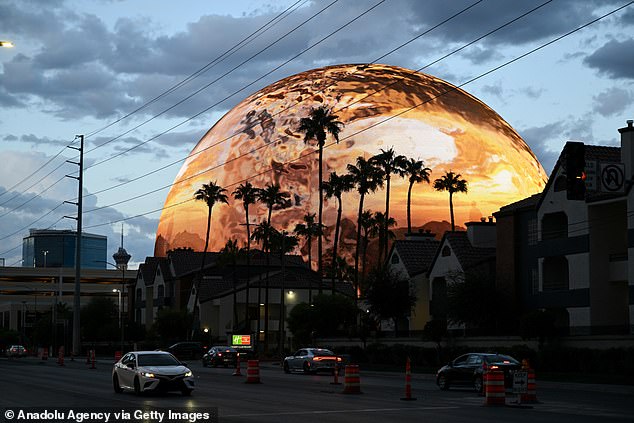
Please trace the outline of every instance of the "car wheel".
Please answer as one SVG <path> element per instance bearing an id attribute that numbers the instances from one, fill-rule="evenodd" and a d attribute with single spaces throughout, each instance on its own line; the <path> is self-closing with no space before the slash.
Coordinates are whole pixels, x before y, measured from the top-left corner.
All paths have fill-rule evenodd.
<path id="1" fill-rule="evenodd" d="M 137 377 L 135 377 L 134 382 L 134 392 L 136 395 L 140 395 L 141 393 L 140 385 L 139 381 Z"/>
<path id="2" fill-rule="evenodd" d="M 284 372 L 288 374 L 290 373 L 290 370 L 288 362 L 284 362 L 283 367 Z"/>
<path id="3" fill-rule="evenodd" d="M 119 383 L 118 376 L 115 374 L 113 377 L 113 388 L 115 393 L 122 393 L 123 391 Z"/>
<path id="4" fill-rule="evenodd" d="M 482 376 L 476 376 L 474 380 L 474 390 L 478 393 L 482 393 L 483 391 L 483 381 Z"/>
<path id="5" fill-rule="evenodd" d="M 448 390 L 450 386 L 449 382 L 446 376 L 444 375 L 439 375 L 437 381 L 437 383 L 440 389 L 443 390 Z"/>
<path id="6" fill-rule="evenodd" d="M 186 389 L 182 389 L 181 392 L 183 396 L 190 396 L 192 392 L 192 389 L 190 389 L 184 388 Z"/>
<path id="7" fill-rule="evenodd" d="M 304 373 L 308 374 L 311 373 L 311 369 L 309 364 L 308 362 L 304 362 L 303 365 L 303 369 Z"/>

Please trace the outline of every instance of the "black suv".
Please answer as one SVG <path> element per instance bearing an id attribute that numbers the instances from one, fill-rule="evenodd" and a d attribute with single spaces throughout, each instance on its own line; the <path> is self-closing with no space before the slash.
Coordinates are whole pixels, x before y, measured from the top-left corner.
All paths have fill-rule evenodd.
<path id="1" fill-rule="evenodd" d="M 165 350 L 176 356 L 179 360 L 190 359 L 200 359 L 205 352 L 201 343 L 199 342 L 179 342 L 170 346 Z"/>

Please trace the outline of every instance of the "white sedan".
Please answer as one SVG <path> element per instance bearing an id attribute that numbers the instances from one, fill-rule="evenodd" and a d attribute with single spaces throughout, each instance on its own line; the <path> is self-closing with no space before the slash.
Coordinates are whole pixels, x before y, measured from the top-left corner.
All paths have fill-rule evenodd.
<path id="1" fill-rule="evenodd" d="M 339 371 L 341 371 L 342 358 L 336 355 L 331 350 L 320 348 L 301 348 L 291 356 L 285 357 L 283 364 L 283 368 L 286 373 L 289 373 L 294 370 L 300 370 L 306 373 L 315 373 L 319 371 L 323 371 L 334 372 L 336 367 L 339 366 Z"/>
<path id="2" fill-rule="evenodd" d="M 170 353 L 161 351 L 139 351 L 126 353 L 114 366 L 112 373 L 113 386 L 115 393 L 120 393 L 124 390 L 130 390 L 138 394 L 150 391 L 179 391 L 184 395 L 190 395 L 194 387 L 194 379 L 192 371 Z"/>

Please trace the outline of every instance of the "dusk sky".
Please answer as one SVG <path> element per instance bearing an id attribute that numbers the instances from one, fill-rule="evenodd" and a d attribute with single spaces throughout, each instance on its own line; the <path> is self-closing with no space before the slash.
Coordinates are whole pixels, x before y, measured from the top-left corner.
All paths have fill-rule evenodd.
<path id="1" fill-rule="evenodd" d="M 447 58 L 437 60 L 544 3 L 540 1 L 338 0 L 313 1 L 303 0 L 164 1 L 152 0 L 4 0 L 0 2 L 0 39 L 15 43 L 13 48 L 0 48 L 0 149 L 3 163 L 0 167 L 0 254 L 8 265 L 20 265 L 21 243 L 29 228 L 75 229 L 75 221 L 61 217 L 77 213 L 75 207 L 62 201 L 76 201 L 77 182 L 63 175 L 76 174 L 76 151 L 68 148 L 77 134 L 85 134 L 84 231 L 108 236 L 109 256 L 116 251 L 123 218 L 126 248 L 132 256 L 132 268 L 152 254 L 160 212 L 170 187 L 185 158 L 207 130 L 222 116 L 245 97 L 275 81 L 305 70 L 336 64 L 377 62 L 425 72 L 458 86 L 628 3 L 624 0 L 555 0 Z M 634 116 L 634 6 L 629 6 L 532 54 L 461 87 L 491 107 L 523 137 L 549 175 L 562 148 L 567 140 L 580 140 L 587 144 L 619 146 L 618 129 Z M 403 47 L 410 40 L 471 5 L 470 9 Z M 205 70 L 183 84 L 178 84 L 206 66 Z M 342 29 L 313 47 L 318 41 L 345 25 Z M 178 88 L 155 99 L 177 84 Z"/>

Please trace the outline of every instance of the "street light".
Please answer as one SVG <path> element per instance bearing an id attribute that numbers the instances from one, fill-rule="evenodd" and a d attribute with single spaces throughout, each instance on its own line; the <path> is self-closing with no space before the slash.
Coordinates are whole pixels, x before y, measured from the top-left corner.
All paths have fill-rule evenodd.
<path id="1" fill-rule="evenodd" d="M 14 44 L 12 42 L 8 41 L 0 41 L 0 47 L 10 48 L 14 47 Z"/>
<path id="2" fill-rule="evenodd" d="M 43 250 L 45 251 L 42 251 L 44 258 L 44 268 L 48 267 L 47 266 L 47 256 L 49 252 L 48 250 Z"/>
<path id="3" fill-rule="evenodd" d="M 112 292 L 114 292 L 118 293 L 118 308 L 119 314 L 118 312 L 119 320 L 119 326 L 121 330 L 122 328 L 122 302 L 121 304 L 122 296 L 122 291 L 119 289 L 113 289 Z"/>

